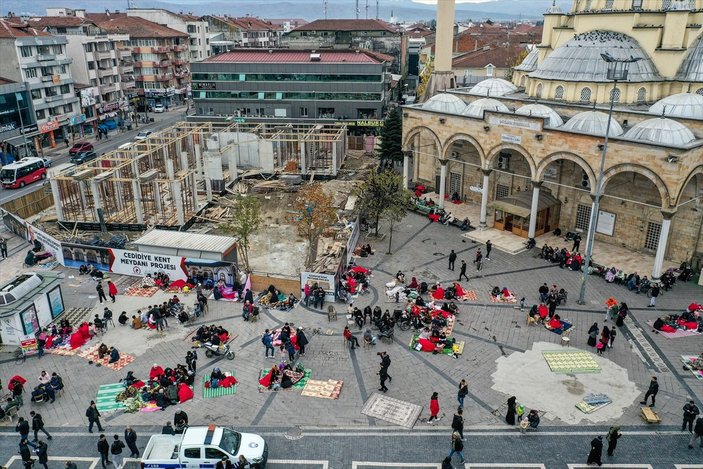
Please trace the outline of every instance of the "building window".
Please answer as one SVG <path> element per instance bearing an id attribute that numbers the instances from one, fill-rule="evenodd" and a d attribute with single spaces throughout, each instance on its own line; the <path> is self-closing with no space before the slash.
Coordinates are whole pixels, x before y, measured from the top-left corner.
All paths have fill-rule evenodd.
<path id="1" fill-rule="evenodd" d="M 644 249 L 656 250 L 658 245 L 661 231 L 661 223 L 648 222 L 648 223 L 644 245 Z"/>
<path id="2" fill-rule="evenodd" d="M 643 0 L 633 0 L 632 3 L 632 10 L 637 11 L 638 11 L 642 10 L 642 6 Z"/>
<path id="3" fill-rule="evenodd" d="M 671 6 L 672 0 L 662 0 L 662 10 L 668 10 Z"/>
<path id="4" fill-rule="evenodd" d="M 700 88 L 696 90 L 696 94 L 701 95 L 703 96 L 703 88 Z"/>
<path id="5" fill-rule="evenodd" d="M 618 103 L 619 101 L 621 92 L 620 92 L 619 88 L 615 88 L 610 90 L 610 100 L 614 102 L 614 103 Z"/>
<path id="6" fill-rule="evenodd" d="M 556 87 L 555 94 L 555 99 L 563 99 L 564 90 L 563 86 L 560 85 Z"/>
<path id="7" fill-rule="evenodd" d="M 42 94 L 41 89 L 31 90 L 31 96 L 33 100 L 41 99 L 42 98 Z"/>
<path id="8" fill-rule="evenodd" d="M 308 117 L 308 108 L 306 107 L 301 107 L 300 110 L 300 117 Z"/>
<path id="9" fill-rule="evenodd" d="M 29 68 L 25 70 L 26 79 L 27 78 L 36 78 L 37 76 L 37 69 L 35 68 Z"/>
<path id="10" fill-rule="evenodd" d="M 524 88 L 526 84 L 527 75 L 523 75 L 520 80 L 520 86 Z"/>
<path id="11" fill-rule="evenodd" d="M 638 103 L 642 103 L 646 102 L 646 89 L 643 87 L 638 90 L 636 99 Z"/>
<path id="12" fill-rule="evenodd" d="M 509 187 L 505 185 L 499 184 L 497 184 L 496 187 L 495 198 L 496 200 L 508 197 L 509 195 Z"/>
<path id="13" fill-rule="evenodd" d="M 536 88 L 536 92 L 535 95 L 538 99 L 542 97 L 542 88 L 543 88 L 541 83 L 539 84 L 538 84 Z"/>
<path id="14" fill-rule="evenodd" d="M 577 207 L 575 227 L 578 230 L 587 231 L 590 223 L 591 213 L 592 208 L 591 205 L 587 205 L 579 204 Z"/>
<path id="15" fill-rule="evenodd" d="M 20 48 L 21 56 L 24 57 L 30 57 L 33 55 L 32 52 L 32 47 L 30 46 L 21 46 Z"/>
<path id="16" fill-rule="evenodd" d="M 589 103 L 591 99 L 591 89 L 587 87 L 586 87 L 581 90 L 580 95 L 580 102 L 585 103 Z"/>
<path id="17" fill-rule="evenodd" d="M 605 7 L 605 9 L 611 10 L 613 7 L 614 0 L 606 0 Z"/>
<path id="18" fill-rule="evenodd" d="M 494 75 L 494 71 L 495 67 L 491 65 L 488 65 L 486 68 L 486 76 L 489 77 L 493 77 Z"/>
<path id="19" fill-rule="evenodd" d="M 72 104 L 68 104 L 63 106 L 63 112 L 66 113 L 71 113 L 73 110 L 73 106 Z"/>
<path id="20" fill-rule="evenodd" d="M 39 110 L 37 111 L 36 112 L 36 116 L 37 120 L 41 120 L 45 118 L 46 114 L 45 115 L 45 110 Z"/>

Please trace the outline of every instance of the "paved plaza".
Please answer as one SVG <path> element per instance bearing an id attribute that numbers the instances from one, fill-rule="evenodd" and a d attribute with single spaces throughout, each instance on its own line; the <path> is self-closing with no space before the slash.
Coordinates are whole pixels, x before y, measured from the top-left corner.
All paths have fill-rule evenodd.
<path id="1" fill-rule="evenodd" d="M 456 281 L 462 258 L 468 262 L 470 281 L 461 282 L 462 288 L 476 292 L 477 301 L 462 303 L 453 335 L 466 344 L 459 358 L 408 350 L 411 333 L 396 329 L 393 343 L 349 351 L 341 335 L 346 320 L 343 314 L 330 323 L 325 312 L 300 305 L 290 312 L 266 311 L 256 324 L 242 321 L 240 303 L 210 301 L 208 315 L 185 328 L 173 320 L 163 334 L 117 326 L 100 339 L 137 359 L 121 371 L 95 367 L 80 357 L 49 354 L 17 363 L 6 346 L 0 354 L 0 378 L 5 384 L 11 375 L 20 374 L 33 384 L 42 369 L 62 375 L 67 390 L 52 404 L 26 404 L 19 414 L 28 417 L 30 410 L 37 410 L 57 437 L 50 442 L 50 456 L 86 458 L 78 468 L 95 468 L 94 436 L 88 434 L 85 410 L 101 384 L 117 383 L 131 369 L 137 378 L 145 378 L 154 362 L 164 367 L 184 363 L 193 330 L 200 324 L 218 323 L 237 335 L 234 342 L 235 360 L 208 359 L 200 352 L 194 399 L 180 406 L 189 414 L 191 424 L 221 424 L 261 433 L 270 443 L 271 467 L 320 467 L 324 468 L 437 467 L 449 450 L 451 417 L 456 407 L 457 382 L 466 378 L 470 390 L 465 402 L 467 468 L 490 467 L 583 467 L 591 438 L 618 424 L 625 434 L 614 457 L 606 461 L 624 468 L 703 468 L 703 449 L 687 450 L 688 433 L 679 433 L 684 402 L 692 395 L 700 405 L 703 400 L 703 383 L 681 367 L 679 356 L 703 352 L 702 336 L 669 339 L 654 333 L 645 323 L 659 316 L 683 310 L 691 301 L 700 301 L 701 289 L 695 283 L 679 284 L 658 298 L 657 309 L 647 308 L 648 298 L 592 276 L 585 305 L 576 305 L 581 276 L 535 258 L 536 251 L 510 255 L 494 250 L 480 273 L 471 268 L 477 245 L 455 228 L 429 223 L 425 217 L 410 213 L 393 231 L 393 255 L 386 255 L 388 238 L 375 245 L 375 255 L 357 261 L 373 271 L 371 292 L 354 299 L 355 306 L 380 305 L 383 310 L 401 307 L 385 299 L 384 286 L 398 270 L 427 283 Z M 604 301 L 611 296 L 628 303 L 632 313 L 610 349 L 598 361 L 612 363 L 628 380 L 628 389 L 614 405 L 598 410 L 596 419 L 579 419 L 577 411 L 564 420 L 551 410 L 544 413 L 539 429 L 523 435 L 503 422 L 508 395 L 495 389 L 494 377 L 500 361 L 531 350 L 535 343 L 552 350 L 563 350 L 559 336 L 541 327 L 527 327 L 526 313 L 515 304 L 495 304 L 488 299 L 492 286 L 507 287 L 530 306 L 538 300 L 537 288 L 545 282 L 567 289 L 570 300 L 556 311 L 573 326 L 570 350 L 595 351 L 586 344 L 588 328 L 595 322 L 604 325 Z M 342 380 L 344 384 L 338 401 L 302 396 L 299 391 L 258 392 L 259 371 L 269 366 L 260 337 L 264 329 L 277 327 L 286 322 L 305 327 L 310 341 L 306 355 L 300 359 L 315 380 Z M 387 350 L 392 360 L 388 397 L 423 407 L 419 419 L 412 430 L 361 414 L 364 404 L 379 388 L 377 351 Z M 126 424 L 137 428 L 142 449 L 148 436 L 173 418 L 174 406 L 163 412 L 112 413 L 102 416 L 107 434 L 122 433 Z M 67 308 L 88 318 L 101 311 L 92 281 L 67 269 L 62 285 Z M 512 369 L 514 394 L 530 408 L 551 409 L 560 389 L 531 388 L 531 365 Z M 202 399 L 202 376 L 216 366 L 235 373 L 239 382 L 236 394 L 212 399 Z M 641 419 L 639 402 L 652 376 L 658 376 L 660 388 L 655 409 L 663 419 L 660 425 L 648 426 Z M 17 436 L 13 424 L 4 422 L 0 430 L 0 463 L 11 462 L 10 467 L 16 469 Z M 149 298 L 119 296 L 115 305 L 109 305 L 116 316 L 124 309 L 130 316 L 138 309 L 170 297 L 164 292 Z M 426 423 L 430 395 L 438 391 L 442 418 L 435 426 Z M 595 374 L 564 375 L 564 381 L 577 380 L 587 389 Z M 447 257 L 451 248 L 459 254 L 455 273 L 447 270 Z M 121 291 L 136 279 L 124 277 L 116 279 Z M 19 258 L 0 262 L 2 272 Z M 57 469 L 63 465 L 59 458 L 49 466 Z M 347 306 L 337 303 L 336 309 L 342 313 Z"/>

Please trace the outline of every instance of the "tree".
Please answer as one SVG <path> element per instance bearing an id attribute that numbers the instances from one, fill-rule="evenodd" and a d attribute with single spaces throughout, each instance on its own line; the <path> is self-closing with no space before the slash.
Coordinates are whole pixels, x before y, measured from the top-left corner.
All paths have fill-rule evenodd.
<path id="1" fill-rule="evenodd" d="M 380 152 L 381 165 L 383 166 L 384 162 L 398 162 L 403 161 L 402 144 L 402 124 L 400 115 L 395 108 L 389 114 L 385 121 L 380 135 L 381 139 Z"/>
<path id="2" fill-rule="evenodd" d="M 256 232 L 259 228 L 261 223 L 261 209 L 259 200 L 254 197 L 248 196 L 243 196 L 234 202 L 232 216 L 232 220 L 224 226 L 224 231 L 233 236 L 238 237 L 237 248 L 239 253 L 240 259 L 244 266 L 245 270 L 250 271 L 248 255 L 248 251 L 252 234 Z"/>
<path id="3" fill-rule="evenodd" d="M 333 206 L 333 197 L 325 193 L 321 183 L 314 183 L 303 186 L 298 193 L 295 201 L 293 205 L 294 209 L 298 214 L 296 218 L 296 223 L 299 234 L 305 238 L 308 243 L 308 250 L 305 262 L 305 267 L 310 270 L 317 256 L 317 247 L 319 239 L 323 232 L 329 228 L 336 220 L 336 210 Z"/>
<path id="4" fill-rule="evenodd" d="M 518 54 L 509 61 L 509 67 L 504 78 L 508 81 L 512 81 L 513 76 L 514 72 L 514 68 L 520 65 L 528 54 L 527 50 L 523 48 Z"/>

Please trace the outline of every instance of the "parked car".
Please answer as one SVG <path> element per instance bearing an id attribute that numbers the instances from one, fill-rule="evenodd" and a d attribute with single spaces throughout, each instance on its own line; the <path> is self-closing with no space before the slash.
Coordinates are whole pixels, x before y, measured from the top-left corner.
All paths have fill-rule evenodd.
<path id="1" fill-rule="evenodd" d="M 75 155 L 70 158 L 71 163 L 78 164 L 76 165 L 82 164 L 97 158 L 96 152 L 91 150 L 92 151 L 87 151 L 79 153 Z"/>
<path id="2" fill-rule="evenodd" d="M 69 155 L 73 156 L 79 153 L 84 152 L 95 150 L 92 144 L 88 142 L 78 142 L 73 145 L 69 151 Z"/>
<path id="3" fill-rule="evenodd" d="M 52 160 L 48 158 L 42 158 L 42 159 L 44 163 L 45 168 L 49 168 L 52 164 Z"/>
<path id="4" fill-rule="evenodd" d="M 153 112 L 156 113 L 161 113 L 165 112 L 165 108 L 164 105 L 160 104 L 158 104 L 153 107 Z"/>
<path id="5" fill-rule="evenodd" d="M 143 140 L 148 138 L 153 132 L 151 131 L 145 130 L 147 131 L 141 131 L 135 136 L 135 140 Z"/>

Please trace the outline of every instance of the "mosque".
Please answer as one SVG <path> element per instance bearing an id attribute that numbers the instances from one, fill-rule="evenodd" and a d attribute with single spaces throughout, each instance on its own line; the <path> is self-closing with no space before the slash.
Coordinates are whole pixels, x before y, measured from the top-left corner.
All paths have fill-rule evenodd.
<path id="1" fill-rule="evenodd" d="M 435 82 L 428 87 L 434 95 L 421 104 L 403 106 L 403 142 L 406 153 L 406 179 L 432 187 L 441 195 L 457 193 L 462 200 L 480 205 L 480 226 L 509 231 L 521 237 L 536 237 L 555 229 L 583 231 L 584 243 L 589 226 L 606 133 L 608 138 L 596 240 L 655 255 L 652 276 L 659 278 L 664 258 L 677 263 L 701 258 L 703 208 L 703 0 L 575 0 L 568 13 L 553 5 L 545 14 L 542 43 L 533 48 L 521 64 L 513 69 L 512 82 L 497 78 L 487 79 L 470 88 L 457 88 L 444 66 L 452 57 L 435 57 Z M 453 0 L 446 0 L 438 10 L 437 55 L 453 50 L 439 30 L 454 21 Z M 605 58 L 630 61 L 626 80 L 613 81 Z M 608 113 L 611 102 L 614 107 L 609 125 Z"/>

